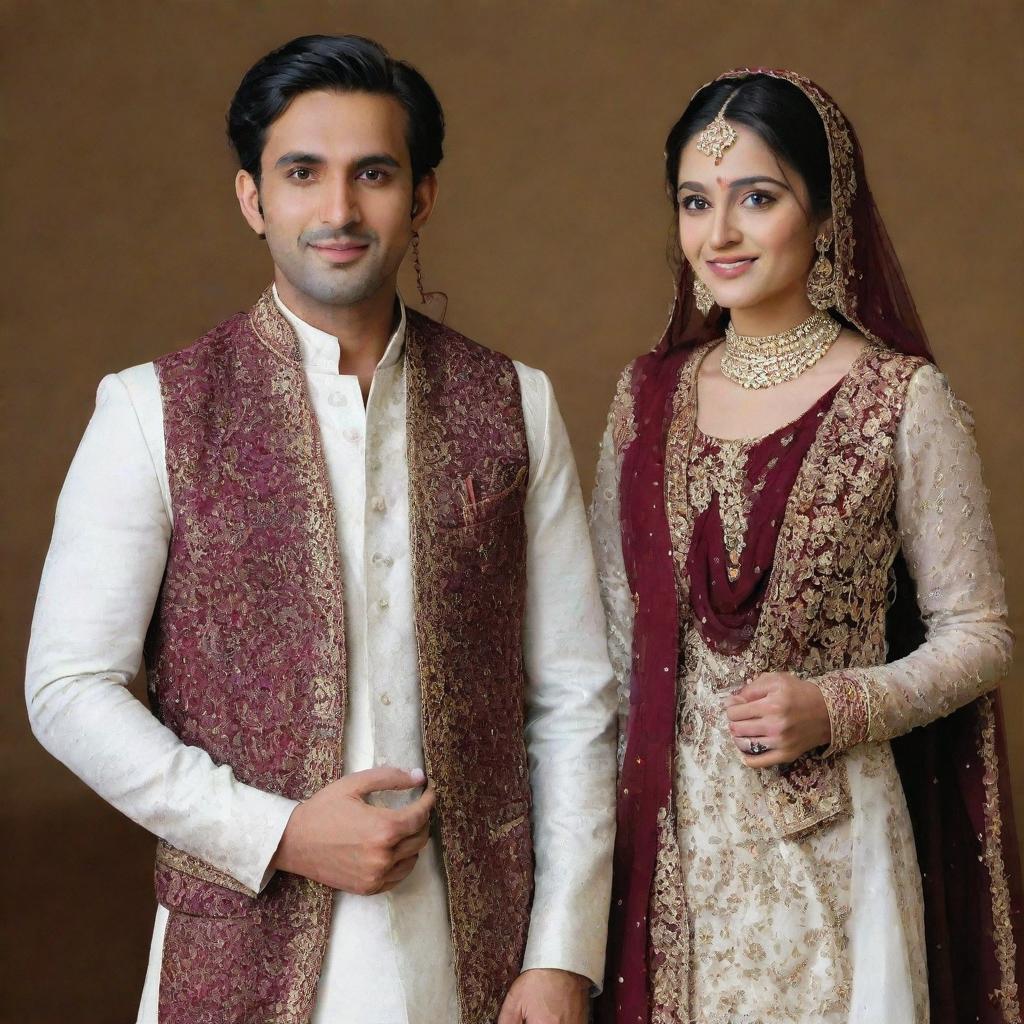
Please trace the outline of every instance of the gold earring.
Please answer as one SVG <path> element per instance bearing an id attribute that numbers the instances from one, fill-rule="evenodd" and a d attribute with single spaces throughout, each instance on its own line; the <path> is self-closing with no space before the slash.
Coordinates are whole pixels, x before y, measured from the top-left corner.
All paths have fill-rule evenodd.
<path id="1" fill-rule="evenodd" d="M 823 236 L 818 236 L 815 241 L 815 249 L 819 253 L 807 281 L 807 296 L 812 305 L 819 310 L 826 310 L 837 303 L 836 284 L 833 265 L 826 254 L 832 244 L 831 240 Z"/>
<path id="2" fill-rule="evenodd" d="M 707 286 L 694 271 L 693 274 L 692 287 L 695 303 L 699 311 L 705 316 L 708 314 L 715 302 L 714 297 Z"/>

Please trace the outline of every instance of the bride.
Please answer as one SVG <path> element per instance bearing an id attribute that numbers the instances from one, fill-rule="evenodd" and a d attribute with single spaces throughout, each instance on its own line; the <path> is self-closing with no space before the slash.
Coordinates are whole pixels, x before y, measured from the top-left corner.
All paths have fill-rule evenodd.
<path id="1" fill-rule="evenodd" d="M 1015 859 L 995 687 L 1012 655 L 1003 584 L 969 415 L 938 370 L 868 188 L 856 136 L 825 92 L 792 72 L 728 72 L 697 92 L 667 138 L 666 171 L 684 264 L 674 310 L 660 345 L 625 368 L 613 405 L 598 467 L 592 523 L 621 696 L 618 840 L 607 980 L 599 1020 L 720 1024 L 1020 1021 L 1010 875 Z"/>

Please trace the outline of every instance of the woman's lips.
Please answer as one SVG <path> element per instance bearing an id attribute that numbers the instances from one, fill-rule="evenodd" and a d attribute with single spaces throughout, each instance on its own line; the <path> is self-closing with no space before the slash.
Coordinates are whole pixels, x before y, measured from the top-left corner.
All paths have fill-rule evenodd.
<path id="1" fill-rule="evenodd" d="M 355 261 L 369 248 L 368 244 L 362 243 L 338 243 L 336 244 L 315 244 L 311 247 L 317 250 L 320 255 L 331 263 L 342 264 Z"/>
<path id="2" fill-rule="evenodd" d="M 708 268 L 715 276 L 726 279 L 731 279 L 739 276 L 746 272 L 756 261 L 755 257 L 748 258 L 712 261 L 705 261 Z"/>

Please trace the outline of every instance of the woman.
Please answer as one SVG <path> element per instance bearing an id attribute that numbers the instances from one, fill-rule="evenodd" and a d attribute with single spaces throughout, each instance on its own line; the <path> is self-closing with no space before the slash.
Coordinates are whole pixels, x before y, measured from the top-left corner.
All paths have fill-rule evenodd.
<path id="1" fill-rule="evenodd" d="M 932 363 L 922 327 L 866 184 L 858 142 L 841 112 L 818 87 L 789 71 L 727 73 L 698 91 L 667 139 L 666 168 L 684 262 L 675 308 L 661 344 L 626 368 L 614 401 L 598 469 L 592 523 L 622 699 L 619 825 L 608 972 L 599 1019 L 623 1022 L 829 1022 L 1018 1021 L 1019 890 L 994 687 L 1012 653 L 1001 576 L 969 416 Z M 928 635 L 914 636 L 914 588 Z M 903 754 L 889 743 L 909 732 Z"/>

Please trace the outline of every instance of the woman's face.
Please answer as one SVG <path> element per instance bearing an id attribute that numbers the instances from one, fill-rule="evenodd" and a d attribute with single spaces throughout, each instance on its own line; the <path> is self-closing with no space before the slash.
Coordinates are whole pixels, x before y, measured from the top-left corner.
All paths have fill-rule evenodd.
<path id="1" fill-rule="evenodd" d="M 733 310 L 802 302 L 809 307 L 806 297 L 806 281 L 814 256 L 814 239 L 827 225 L 812 214 L 807 186 L 795 171 L 785 166 L 755 132 L 743 125 L 731 124 L 739 136 L 718 164 L 697 149 L 698 133 L 682 150 L 677 181 L 680 242 L 683 254 L 712 293 L 719 306 Z"/>

